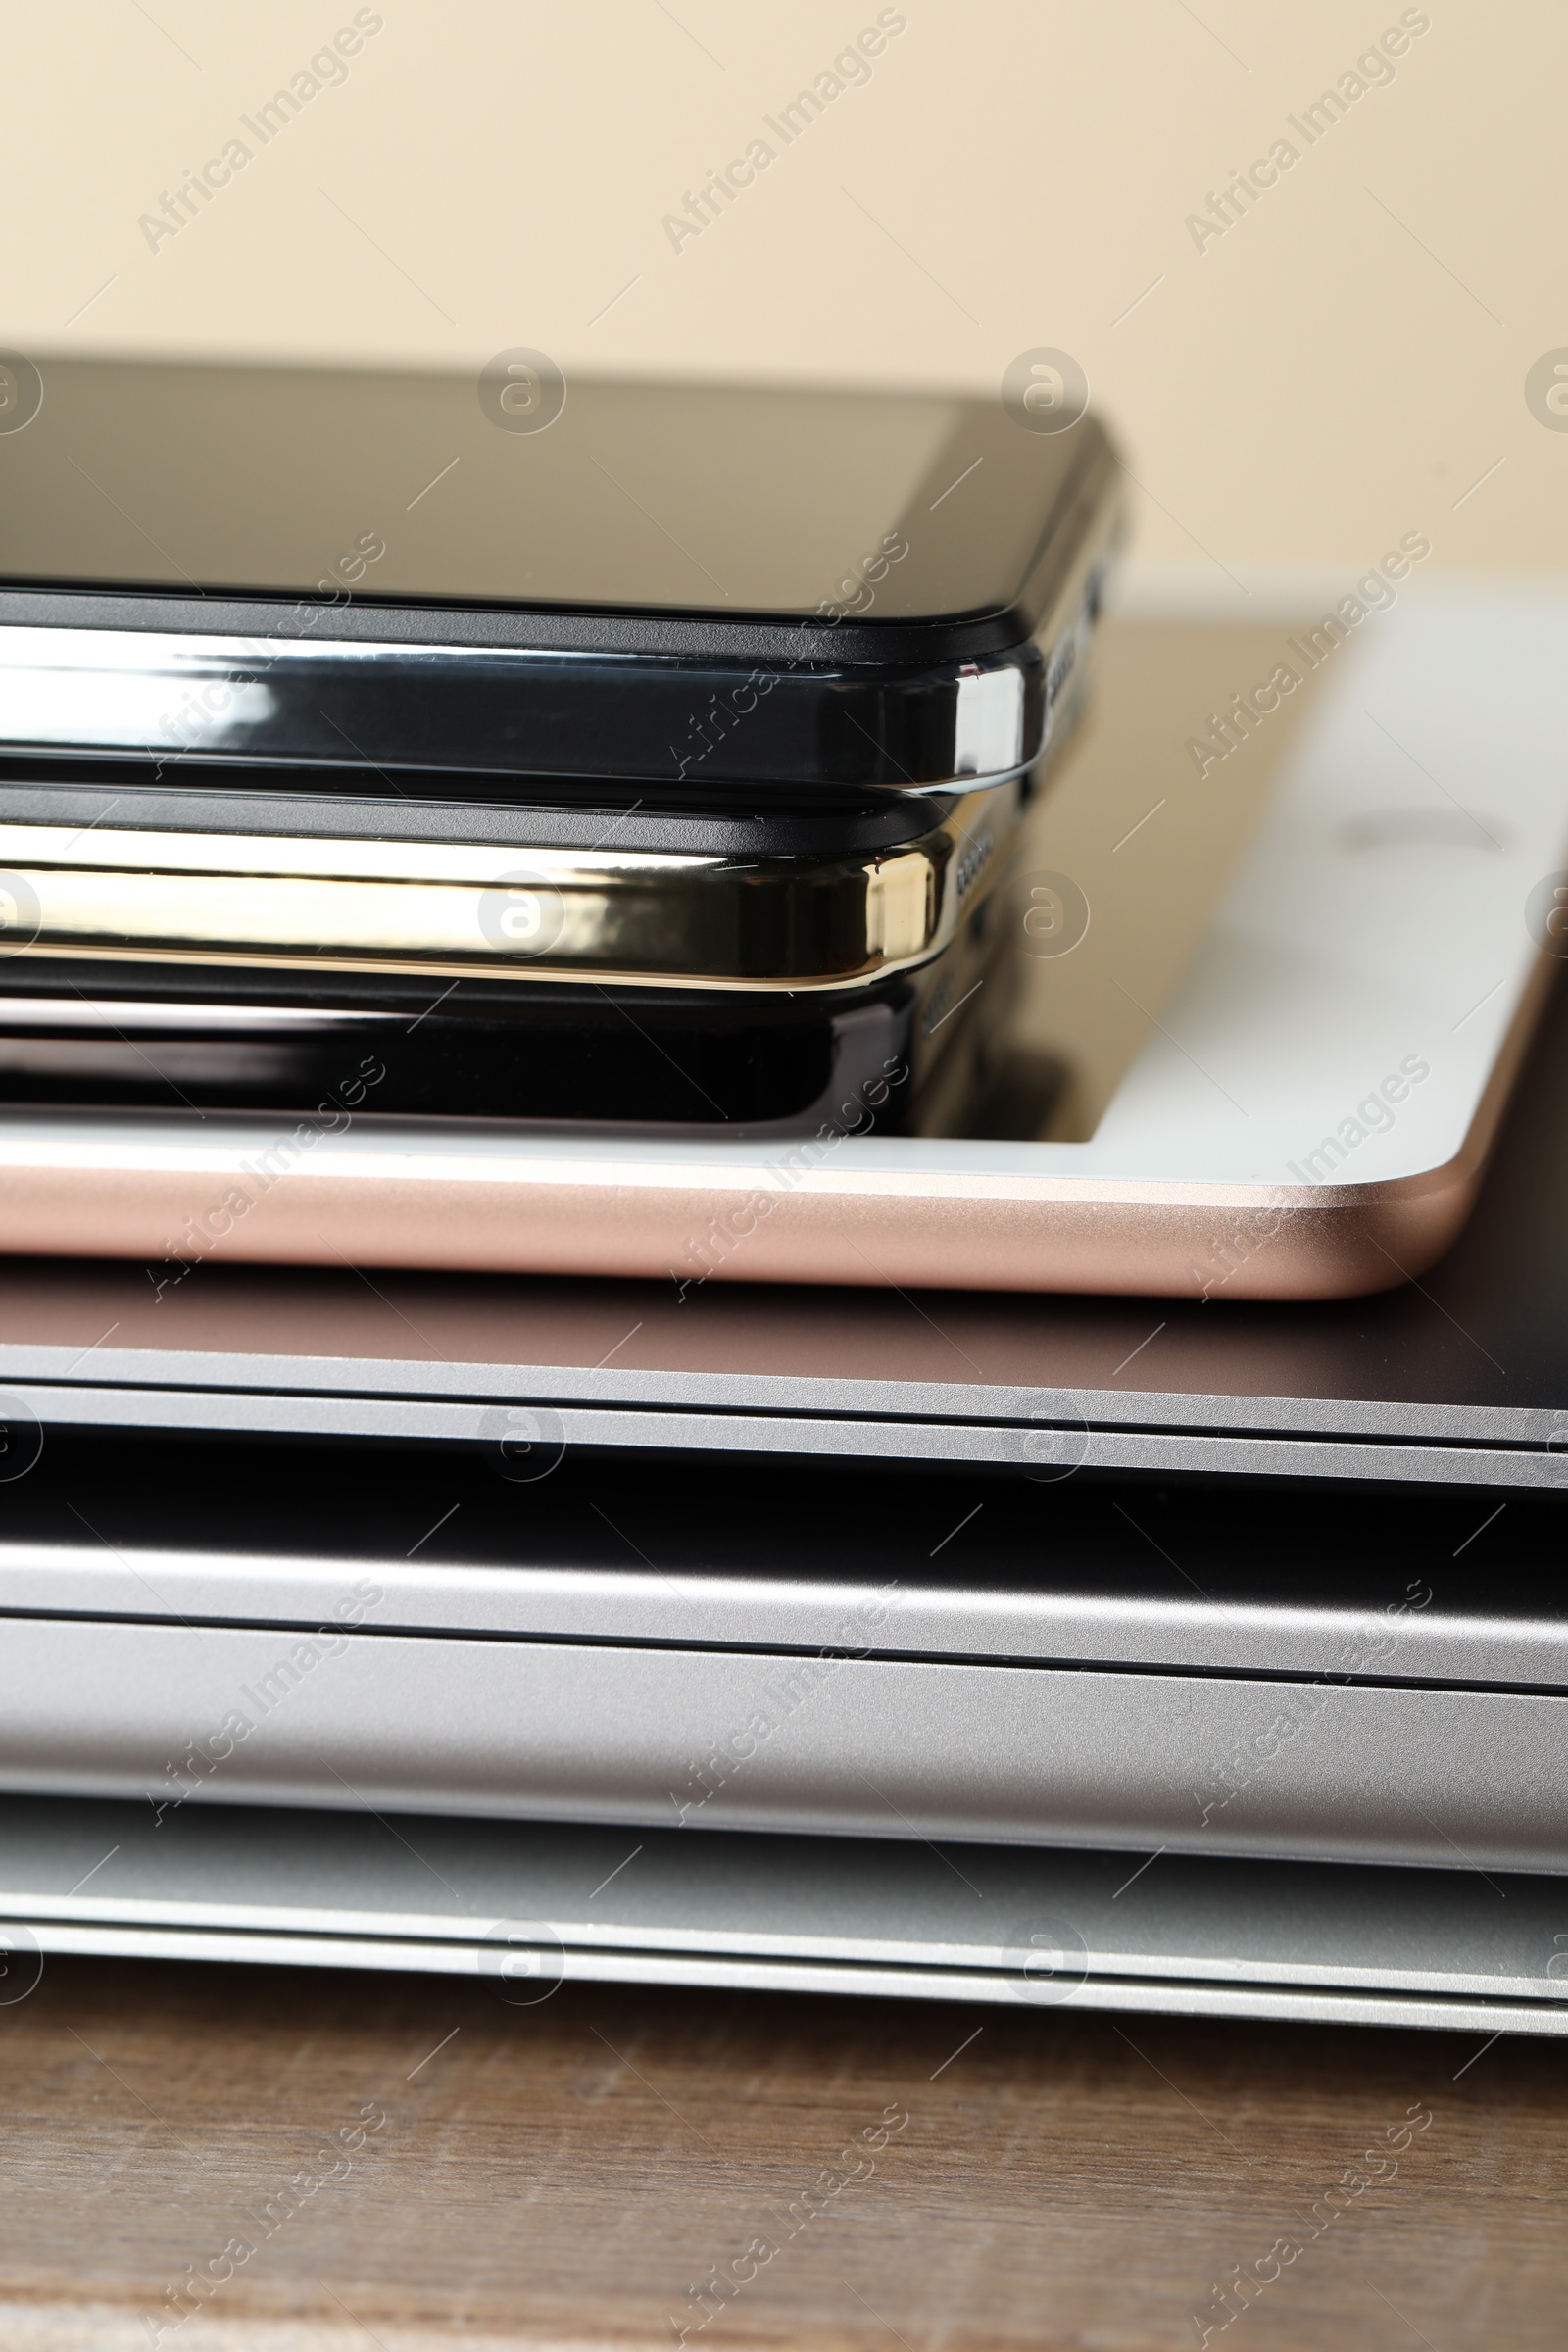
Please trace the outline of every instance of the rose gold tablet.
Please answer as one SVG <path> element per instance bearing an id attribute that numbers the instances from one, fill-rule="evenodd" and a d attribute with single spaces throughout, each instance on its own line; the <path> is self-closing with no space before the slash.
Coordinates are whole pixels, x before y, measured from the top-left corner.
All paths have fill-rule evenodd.
<path id="1" fill-rule="evenodd" d="M 1356 1294 L 1420 1273 L 1463 1223 L 1552 960 L 1568 943 L 1568 821 L 1558 687 L 1568 654 L 1568 600 L 1542 594 L 1417 592 L 1395 555 L 1320 613 L 1242 628 L 1125 622 L 1107 628 L 1097 733 L 1040 811 L 1011 914 L 1026 979 L 1015 1043 L 1021 1065 L 1059 1069 L 1054 1113 L 1036 1135 L 908 1138 L 879 1135 L 863 1102 L 847 1101 L 816 1135 L 774 1147 L 381 1118 L 366 1105 L 296 1119 L 8 1112 L 0 1122 L 0 1239 L 7 1250 L 133 1257 L 169 1278 L 206 1259 L 665 1276 L 678 1286 L 725 1279 L 1308 1298 Z"/>

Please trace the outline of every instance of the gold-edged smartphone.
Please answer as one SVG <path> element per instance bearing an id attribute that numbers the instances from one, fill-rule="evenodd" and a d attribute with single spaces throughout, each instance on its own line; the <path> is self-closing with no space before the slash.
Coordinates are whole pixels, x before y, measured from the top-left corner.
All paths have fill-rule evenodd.
<path id="1" fill-rule="evenodd" d="M 360 833 L 343 830 L 349 803 L 296 794 L 291 831 L 276 831 L 277 795 L 221 798 L 76 789 L 63 811 L 57 785 L 0 782 L 0 1102 L 17 1106 L 307 1115 L 348 1083 L 368 1115 L 559 1123 L 751 1136 L 875 1123 L 883 1132 L 947 1132 L 967 1110 L 1012 975 L 990 923 L 994 892 L 1012 857 L 1030 785 L 1020 780 L 952 799 L 881 796 L 870 808 L 820 808 L 761 823 L 646 811 L 354 804 Z"/>

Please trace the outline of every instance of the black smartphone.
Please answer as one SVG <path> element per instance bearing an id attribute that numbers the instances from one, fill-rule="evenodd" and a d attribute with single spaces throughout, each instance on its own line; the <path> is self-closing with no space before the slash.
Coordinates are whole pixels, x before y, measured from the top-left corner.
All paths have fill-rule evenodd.
<path id="1" fill-rule="evenodd" d="M 822 1133 L 958 1133 L 984 1080 L 1012 999 L 1017 960 L 1006 956 L 985 900 L 942 952 L 923 965 L 842 992 L 770 993 L 459 979 L 435 994 L 399 974 L 136 964 L 20 956 L 0 962 L 0 1108 L 129 1113 L 266 1113 L 270 1121 L 413 1119 L 462 1125 L 591 1126 L 597 1133 L 764 1139 Z"/>
<path id="2" fill-rule="evenodd" d="M 470 374 L 0 355 L 14 394 L 0 441 L 0 744 L 38 755 L 418 772 L 468 791 L 472 776 L 630 783 L 653 794 L 787 797 L 803 790 L 951 792 L 1020 775 L 1046 753 L 1086 650 L 1119 527 L 1121 467 L 1097 417 L 1038 386 L 1004 398 L 565 379 L 541 353 L 516 351 Z"/>

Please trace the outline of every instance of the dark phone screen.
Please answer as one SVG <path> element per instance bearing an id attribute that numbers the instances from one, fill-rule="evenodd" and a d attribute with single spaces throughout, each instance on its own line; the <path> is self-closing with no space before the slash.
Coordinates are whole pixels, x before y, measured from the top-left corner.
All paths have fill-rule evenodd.
<path id="1" fill-rule="evenodd" d="M 66 585 L 706 614 L 825 616 L 904 623 L 1010 611 L 1095 427 L 1026 430 L 998 399 L 562 379 L 538 354 L 506 354 L 473 375 L 0 356 L 0 583 Z"/>

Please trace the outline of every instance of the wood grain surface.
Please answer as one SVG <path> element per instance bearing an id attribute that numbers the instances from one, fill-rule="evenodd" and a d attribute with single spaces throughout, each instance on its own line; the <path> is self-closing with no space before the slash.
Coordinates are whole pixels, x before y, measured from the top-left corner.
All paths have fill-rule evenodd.
<path id="1" fill-rule="evenodd" d="M 0 2009 L 0 2342 L 9 2348 L 255 2347 L 261 2352 L 515 2346 L 804 2346 L 876 2352 L 1016 2346 L 1152 2352 L 1179 2347 L 1354 2347 L 1356 2352 L 1557 2352 L 1568 2309 L 1568 2044 L 903 2003 L 565 1986 L 535 2007 L 509 2007 L 498 1986 L 402 1977 L 51 1959 L 32 1992 Z"/>

